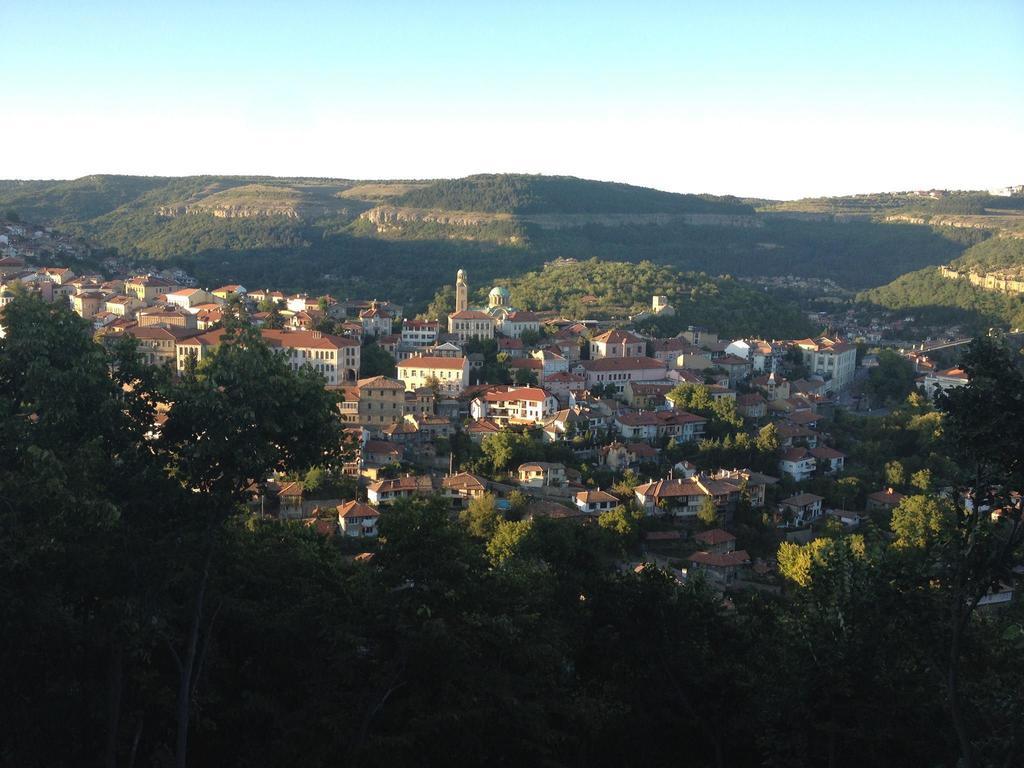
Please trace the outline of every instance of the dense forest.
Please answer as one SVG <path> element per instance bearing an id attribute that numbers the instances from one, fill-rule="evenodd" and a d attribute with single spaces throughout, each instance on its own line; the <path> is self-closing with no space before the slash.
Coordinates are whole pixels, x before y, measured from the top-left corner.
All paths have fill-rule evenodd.
<path id="1" fill-rule="evenodd" d="M 445 210 L 527 214 L 636 213 L 692 213 L 753 214 L 753 207 L 732 197 L 671 193 L 619 183 L 590 181 L 573 177 L 508 174 L 485 174 L 456 179 L 439 181 L 432 185 L 408 192 L 394 200 L 395 204 L 413 207 Z"/>
<path id="2" fill-rule="evenodd" d="M 109 348 L 92 343 L 84 323 L 65 308 L 22 296 L 6 307 L 0 360 L 0 677 L 4 682 L 0 763 L 19 766 L 162 765 L 279 766 L 582 765 L 804 766 L 1019 765 L 1024 735 L 1023 617 L 1019 605 L 998 613 L 978 609 L 978 602 L 1020 554 L 1020 507 L 998 520 L 925 493 L 893 515 L 891 534 L 869 525 L 857 535 L 829 537 L 779 550 L 787 587 L 781 596 L 757 591 L 720 596 L 696 576 L 682 586 L 659 569 L 617 567 L 638 533 L 621 511 L 593 525 L 544 518 L 502 521 L 486 534 L 452 515 L 440 499 L 409 500 L 382 513 L 380 542 L 370 560 L 304 526 L 263 519 L 246 507 L 253 479 L 346 460 L 333 402 L 314 373 L 293 371 L 253 333 L 229 321 L 229 335 L 211 358 L 176 382 L 139 364 L 129 341 Z M 1021 488 L 1022 435 L 1004 425 L 1024 421 L 1021 374 L 1003 345 L 986 337 L 964 359 L 973 383 L 944 400 L 928 445 L 950 458 L 936 484 L 973 489 L 975 499 L 1006 506 Z M 157 403 L 173 404 L 154 430 Z"/>
<path id="3" fill-rule="evenodd" d="M 428 183 L 206 176 L 176 178 L 95 176 L 75 180 L 0 184 L 0 211 L 11 211 L 27 222 L 52 224 L 95 245 L 100 255 L 117 255 L 143 265 L 166 261 L 183 267 L 206 283 L 240 282 L 246 286 L 328 292 L 340 296 L 385 296 L 421 308 L 458 267 L 465 267 L 484 282 L 541 268 L 545 262 L 560 257 L 635 262 L 646 261 L 710 275 L 815 277 L 831 279 L 852 290 L 881 286 L 907 272 L 952 261 L 987 232 L 865 220 L 842 222 L 794 219 L 778 214 L 750 217 L 749 203 L 727 198 L 672 194 L 643 188 L 560 177 L 502 176 Z M 460 207 L 473 211 L 554 212 L 543 215 L 571 217 L 574 212 L 685 212 L 744 213 L 750 226 L 699 225 L 675 219 L 660 223 L 610 225 L 572 221 L 543 226 L 517 217 L 457 225 L 408 220 L 395 227 L 379 228 L 358 216 L 375 205 L 400 203 Z"/>

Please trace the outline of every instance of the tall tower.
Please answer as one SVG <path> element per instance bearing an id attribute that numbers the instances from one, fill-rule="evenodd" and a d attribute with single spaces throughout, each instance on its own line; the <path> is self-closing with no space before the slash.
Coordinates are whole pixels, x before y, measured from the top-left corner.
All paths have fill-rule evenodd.
<path id="1" fill-rule="evenodd" d="M 463 269 L 459 269 L 457 273 L 455 307 L 456 313 L 464 311 L 468 309 L 468 284 L 466 278 L 466 274 Z"/>

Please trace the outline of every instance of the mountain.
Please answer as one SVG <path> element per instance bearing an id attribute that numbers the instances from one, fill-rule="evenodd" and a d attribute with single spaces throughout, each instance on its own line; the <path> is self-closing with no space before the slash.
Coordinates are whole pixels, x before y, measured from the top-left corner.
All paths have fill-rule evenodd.
<path id="1" fill-rule="evenodd" d="M 539 269 L 546 262 L 563 257 L 652 263 L 714 275 L 827 277 L 855 291 L 880 286 L 909 271 L 950 262 L 991 230 L 926 220 L 914 206 L 859 203 L 856 216 L 848 212 L 856 206 L 840 197 L 830 212 L 822 200 L 792 203 L 673 193 L 629 185 L 565 177 L 493 174 L 448 180 L 370 180 L 236 176 L 151 177 L 91 176 L 71 181 L 0 182 L 0 212 L 13 211 L 24 220 L 54 225 L 140 265 L 166 261 L 183 266 L 204 282 L 238 281 L 250 286 L 276 286 L 286 290 L 323 290 L 342 295 L 387 295 L 407 303 L 425 303 L 459 266 L 469 269 L 483 282 Z M 980 218 L 996 218 L 987 207 Z"/>

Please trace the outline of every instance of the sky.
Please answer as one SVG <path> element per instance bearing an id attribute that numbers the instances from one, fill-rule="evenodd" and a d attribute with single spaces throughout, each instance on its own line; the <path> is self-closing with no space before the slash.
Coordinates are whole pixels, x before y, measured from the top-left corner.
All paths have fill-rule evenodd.
<path id="1" fill-rule="evenodd" d="M 1024 182 L 1024 1 L 841 2 L 684 2 L 589 2 L 302 1 L 196 2 L 0 0 L 0 178 L 72 178 L 95 173 L 158 175 L 255 174 L 371 179 L 452 177 L 491 172 L 566 174 L 670 190 L 786 199 L 904 189 L 983 189 Z"/>

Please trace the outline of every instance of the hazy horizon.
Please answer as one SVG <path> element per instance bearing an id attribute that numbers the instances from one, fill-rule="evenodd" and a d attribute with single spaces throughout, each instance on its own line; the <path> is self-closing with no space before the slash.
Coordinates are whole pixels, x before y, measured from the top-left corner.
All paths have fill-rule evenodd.
<path id="1" fill-rule="evenodd" d="M 206 172 L 190 174 L 159 174 L 95 172 L 73 177 L 34 177 L 0 177 L 0 182 L 66 182 L 96 176 L 158 178 L 185 178 L 198 176 L 248 178 L 351 181 L 362 183 L 385 182 L 425 182 L 464 177 L 374 177 L 358 178 L 348 175 L 335 176 L 288 174 L 240 173 L 226 173 Z M 868 189 L 824 195 L 798 195 L 794 197 L 770 197 L 729 192 L 710 192 L 692 189 L 667 190 L 655 187 L 646 187 L 661 191 L 682 194 L 707 194 L 733 196 L 738 198 L 786 201 L 825 197 L 851 197 L 870 194 L 896 194 L 909 192 L 937 190 L 954 192 L 963 191 L 985 191 L 1024 184 L 1024 177 L 973 189 L 946 185 L 900 189 Z M 584 177 L 576 177 L 587 181 L 628 184 L 634 186 L 643 186 L 619 179 L 600 179 Z M 466 175 L 514 175 L 524 173 L 515 171 L 482 171 Z M 555 174 L 540 172 L 525 175 L 554 176 L 569 176 L 569 174 Z"/>

